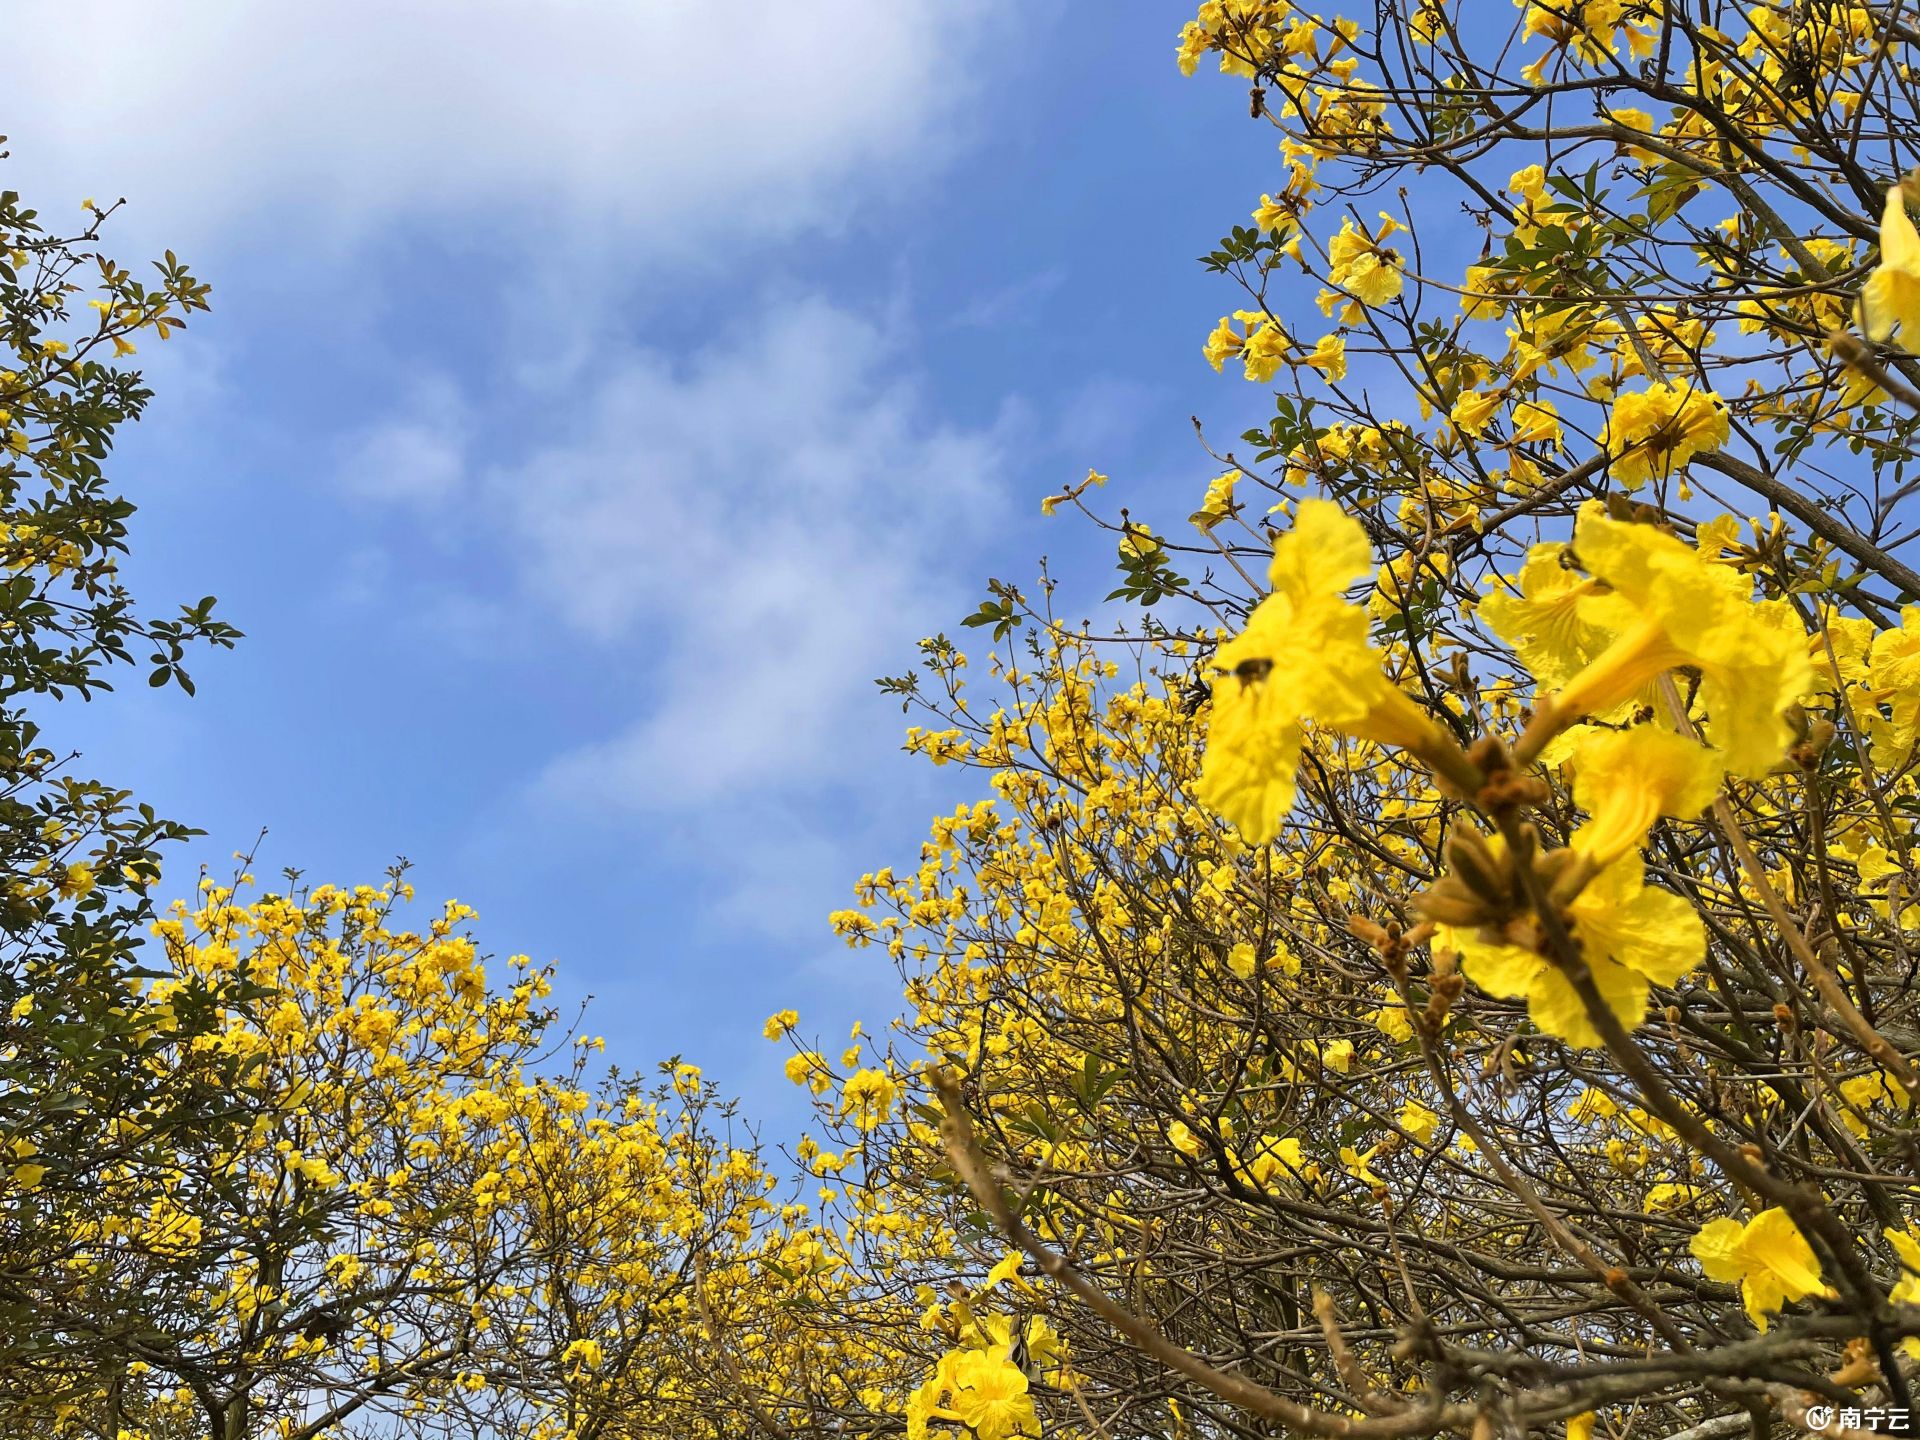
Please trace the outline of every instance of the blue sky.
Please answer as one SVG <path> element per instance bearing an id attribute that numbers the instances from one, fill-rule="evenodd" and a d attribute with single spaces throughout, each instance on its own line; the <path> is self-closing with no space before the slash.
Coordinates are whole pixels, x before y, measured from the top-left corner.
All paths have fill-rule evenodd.
<path id="1" fill-rule="evenodd" d="M 215 314 L 146 356 L 159 401 L 118 452 L 117 475 L 141 508 L 130 575 L 149 604 L 215 593 L 246 641 L 197 665 L 197 700 L 139 686 L 58 722 L 95 771 L 210 833 L 170 873 L 170 894 L 267 828 L 257 870 L 356 884 L 405 854 L 421 894 L 474 904 L 487 949 L 561 961 L 564 998 L 597 997 L 587 1027 L 626 1068 L 683 1052 L 777 1123 L 795 1105 L 759 1025 L 788 1004 L 828 1040 L 891 1015 L 896 980 L 883 955 L 845 952 L 823 923 L 861 870 L 912 860 L 929 814 L 973 790 L 898 753 L 902 716 L 870 683 L 907 665 L 917 636 L 955 627 L 992 574 L 1025 581 L 1047 553 L 1084 578 L 1070 607 L 1098 603 L 1109 553 L 1037 500 L 1098 466 L 1142 519 L 1178 525 L 1212 473 L 1186 417 L 1229 435 L 1260 417 L 1264 395 L 1206 368 L 1200 341 L 1234 297 L 1193 262 L 1279 175 L 1273 143 L 1230 82 L 1176 73 L 1177 6 L 842 0 L 715 7 L 668 0 L 349 0 L 325 6 L 72 0 L 22 11 L 15 51 L 37 57 L 9 106 L 7 184 L 56 217 L 86 196 L 130 199 L 109 234 L 124 261 L 173 246 L 214 286 Z"/>

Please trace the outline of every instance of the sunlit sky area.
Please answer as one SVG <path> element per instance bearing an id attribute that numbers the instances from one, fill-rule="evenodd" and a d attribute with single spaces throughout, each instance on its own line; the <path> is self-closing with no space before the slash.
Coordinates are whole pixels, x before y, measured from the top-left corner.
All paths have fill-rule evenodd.
<path id="1" fill-rule="evenodd" d="M 1187 417 L 1230 435 L 1258 418 L 1265 395 L 1208 369 L 1200 342 L 1234 297 L 1194 261 L 1257 201 L 1274 143 L 1210 77 L 1182 80 L 1172 59 L 1180 15 L 1156 4 L 547 0 L 281 5 L 70 0 L 13 14 L 10 44 L 40 58 L 12 79 L 6 180 L 51 217 L 127 197 L 105 234 L 128 263 L 172 246 L 214 285 L 214 314 L 142 356 L 160 398 L 117 453 L 116 478 L 141 507 L 130 574 L 149 605 L 215 594 L 247 640 L 197 663 L 197 699 L 131 684 L 64 724 L 97 772 L 210 833 L 174 862 L 167 893 L 186 894 L 201 863 L 223 876 L 264 827 L 256 872 L 358 884 L 406 855 L 421 895 L 473 904 L 485 949 L 560 961 L 563 1000 L 596 997 L 586 1025 L 627 1068 L 680 1052 L 777 1119 L 789 1088 L 759 1027 L 788 1004 L 827 1040 L 892 1013 L 898 985 L 884 954 L 846 951 L 824 923 L 862 870 L 913 861 L 928 818 L 977 786 L 898 753 L 903 716 L 870 682 L 911 663 L 915 638 L 955 627 L 994 576 L 1026 581 L 1044 554 L 1069 576 L 1067 609 L 1099 604 L 1112 556 L 1079 527 L 1041 518 L 1038 499 L 1096 467 L 1113 473 L 1139 517 L 1178 525 L 1211 474 Z"/>

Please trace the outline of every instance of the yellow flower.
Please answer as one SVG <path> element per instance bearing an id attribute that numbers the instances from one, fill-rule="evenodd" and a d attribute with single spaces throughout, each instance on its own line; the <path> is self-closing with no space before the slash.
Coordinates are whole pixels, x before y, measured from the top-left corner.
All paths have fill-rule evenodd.
<path id="1" fill-rule="evenodd" d="M 763 1028 L 764 1037 L 771 1041 L 779 1040 L 793 1029 L 799 1022 L 798 1012 L 787 1008 L 769 1017 Z"/>
<path id="2" fill-rule="evenodd" d="M 1440 0 L 1420 0 L 1409 22 L 1409 31 L 1415 42 L 1424 46 L 1432 46 L 1445 31 L 1445 19 Z"/>
<path id="3" fill-rule="evenodd" d="M 1601 439 L 1612 457 L 1610 473 L 1620 485 L 1631 490 L 1651 477 L 1667 475 L 1685 466 L 1695 455 L 1720 449 L 1729 439 L 1730 427 L 1725 403 L 1713 391 L 1659 381 L 1643 391 L 1623 393 L 1616 398 Z"/>
<path id="4" fill-rule="evenodd" d="M 1408 1100 L 1397 1117 L 1396 1124 L 1404 1131 L 1417 1141 L 1424 1144 L 1430 1141 L 1439 1123 L 1439 1115 L 1417 1101 Z"/>
<path id="5" fill-rule="evenodd" d="M 1002 1283 L 1017 1277 L 1024 1259 L 1024 1252 L 1016 1249 L 1010 1249 L 991 1267 L 981 1283 L 980 1289 L 983 1293 L 992 1290 Z"/>
<path id="6" fill-rule="evenodd" d="M 1880 230 L 1880 262 L 1862 288 L 1857 309 L 1857 321 L 1864 333 L 1875 342 L 1886 341 L 1896 328 L 1900 329 L 1902 347 L 1911 351 L 1920 343 L 1920 235 L 1906 211 L 1900 186 L 1888 189 Z"/>
<path id="7" fill-rule="evenodd" d="M 1516 405 L 1510 418 L 1511 428 L 1510 443 L 1514 445 L 1542 444 L 1558 447 L 1562 434 L 1562 425 L 1555 406 L 1547 400 L 1530 401 Z"/>
<path id="8" fill-rule="evenodd" d="M 1292 227 L 1295 222 L 1289 203 L 1284 196 L 1278 200 L 1268 194 L 1262 194 L 1260 205 L 1251 213 L 1256 227 L 1265 232 L 1279 233 Z"/>
<path id="9" fill-rule="evenodd" d="M 1292 1136 L 1276 1140 L 1269 1138 L 1261 1143 L 1246 1167 L 1257 1185 L 1264 1189 L 1270 1185 L 1276 1177 L 1306 1176 L 1309 1167 L 1301 1142 Z"/>
<path id="10" fill-rule="evenodd" d="M 1649 1187 L 1642 1205 L 1643 1213 L 1650 1214 L 1679 1210 L 1688 1207 L 1700 1197 L 1699 1187 L 1683 1182 L 1663 1182 Z"/>
<path id="11" fill-rule="evenodd" d="M 1131 558 L 1139 560 L 1150 560 L 1161 552 L 1162 544 L 1149 527 L 1135 522 L 1125 526 L 1117 547 L 1122 558 Z"/>
<path id="12" fill-rule="evenodd" d="M 1328 245 L 1329 282 L 1343 289 L 1361 304 L 1369 307 L 1383 305 L 1401 293 L 1404 278 L 1401 262 L 1396 252 L 1383 248 L 1380 243 L 1397 227 L 1388 219 L 1377 239 L 1356 226 L 1348 217 Z"/>
<path id="13" fill-rule="evenodd" d="M 1320 338 L 1305 360 L 1305 364 L 1322 372 L 1328 380 L 1336 382 L 1345 378 L 1347 371 L 1345 339 L 1338 335 L 1330 334 Z"/>
<path id="14" fill-rule="evenodd" d="M 1396 996 L 1366 1014 L 1363 1018 L 1388 1038 L 1397 1043 L 1403 1043 L 1413 1038 L 1413 1026 L 1406 1007 Z"/>
<path id="15" fill-rule="evenodd" d="M 1228 471 L 1216 477 L 1210 482 L 1200 508 L 1189 517 L 1190 522 L 1203 532 L 1209 532 L 1213 527 L 1232 513 L 1235 503 L 1234 493 L 1239 471 Z"/>
<path id="16" fill-rule="evenodd" d="M 1222 317 L 1214 331 L 1209 336 L 1203 352 L 1214 371 L 1220 372 L 1226 359 L 1238 354 L 1244 346 L 1244 340 L 1234 328 L 1231 317 Z"/>
<path id="17" fill-rule="evenodd" d="M 1877 690 L 1898 692 L 1903 696 L 1920 695 L 1920 604 L 1903 607 L 1901 627 L 1879 631 L 1873 636 L 1868 653 L 1869 682 Z"/>
<path id="18" fill-rule="evenodd" d="M 1268 323 L 1260 326 L 1246 341 L 1241 356 L 1245 378 L 1250 382 L 1269 383 L 1285 360 L 1292 343 L 1278 325 Z"/>
<path id="19" fill-rule="evenodd" d="M 1793 738 L 1783 713 L 1814 685 L 1804 628 L 1786 602 L 1752 602 L 1750 581 L 1731 567 L 1714 563 L 1680 541 L 1652 527 L 1609 519 L 1598 501 L 1588 501 L 1579 514 L 1573 546 L 1583 565 L 1613 593 L 1585 598 L 1597 621 L 1620 632 L 1615 640 L 1566 684 L 1552 702 L 1564 721 L 1605 712 L 1632 698 L 1662 671 L 1689 666 L 1702 673 L 1701 700 L 1709 718 L 1708 738 L 1723 754 L 1727 770 L 1739 776 L 1760 776 L 1779 760 Z"/>
<path id="20" fill-rule="evenodd" d="M 1836 1087 L 1843 1102 L 1842 1117 L 1844 1123 L 1854 1134 L 1863 1138 L 1870 1132 L 1864 1111 L 1882 1105 L 1903 1108 L 1911 1106 L 1911 1097 L 1901 1085 L 1883 1070 L 1876 1067 L 1868 1073 L 1842 1081 Z"/>
<path id="21" fill-rule="evenodd" d="M 1372 1170 L 1371 1163 L 1378 1155 L 1380 1147 L 1376 1145 L 1363 1152 L 1352 1146 L 1343 1146 L 1339 1152 L 1340 1163 L 1347 1173 L 1373 1189 L 1385 1189 L 1385 1181 Z"/>
<path id="22" fill-rule="evenodd" d="M 1272 840 L 1292 805 L 1306 719 L 1381 743 L 1423 750 L 1435 743 L 1436 729 L 1411 698 L 1385 678 L 1378 653 L 1368 642 L 1366 613 L 1343 597 L 1345 587 L 1374 568 L 1363 529 L 1333 502 L 1311 498 L 1300 503 L 1294 528 L 1277 539 L 1269 577 L 1273 592 L 1254 610 L 1243 633 L 1219 649 L 1214 659 L 1212 719 L 1197 794 L 1203 804 L 1235 825 L 1252 844 Z"/>
<path id="23" fill-rule="evenodd" d="M 1026 1375 L 1009 1361 L 1005 1352 L 997 1347 L 990 1351 L 969 1351 L 961 1355 L 954 1366 L 949 1401 L 952 1414 L 973 1430 L 977 1440 L 1003 1440 L 1037 1431 L 1038 1425 Z"/>
<path id="24" fill-rule="evenodd" d="M 1588 600 L 1600 593 L 1601 586 L 1570 568 L 1568 547 L 1557 542 L 1532 546 L 1517 578 L 1518 595 L 1498 589 L 1480 604 L 1479 613 L 1496 633 L 1509 643 L 1542 689 L 1558 688 L 1608 647 L 1615 635 Z"/>
<path id="25" fill-rule="evenodd" d="M 1199 59 L 1211 48 L 1211 38 L 1203 27 L 1195 21 L 1188 21 L 1184 26 L 1176 52 L 1177 64 L 1182 76 L 1191 77 L 1196 71 Z"/>
<path id="26" fill-rule="evenodd" d="M 1596 1422 L 1596 1412 L 1588 1411 L 1570 1417 L 1567 1422 L 1567 1440 L 1591 1440 Z"/>
<path id="27" fill-rule="evenodd" d="M 1728 1283 L 1739 1282 L 1748 1314 L 1760 1332 L 1768 1330 L 1769 1317 L 1788 1302 L 1833 1293 L 1823 1282 L 1819 1261 L 1785 1209 L 1776 1207 L 1761 1212 L 1746 1224 L 1727 1216 L 1708 1223 L 1693 1238 L 1690 1248 L 1709 1278 Z"/>
<path id="28" fill-rule="evenodd" d="M 1461 395 L 1451 408 L 1449 417 L 1457 431 L 1469 436 L 1478 436 L 1486 427 L 1491 417 L 1504 400 L 1504 393 L 1499 391 L 1482 392 L 1469 390 Z"/>
<path id="29" fill-rule="evenodd" d="M 869 1068 L 861 1068 L 846 1081 L 842 1093 L 842 1113 L 851 1116 L 859 1130 L 869 1131 L 884 1123 L 890 1113 L 899 1089 L 897 1082 L 885 1072 Z"/>
<path id="30" fill-rule="evenodd" d="M 1450 572 L 1450 562 L 1445 551 L 1437 549 L 1424 554 L 1409 548 L 1380 567 L 1372 594 L 1368 597 L 1367 608 L 1371 614 L 1383 620 L 1393 620 L 1422 598 L 1435 579 L 1444 577 Z"/>
<path id="31" fill-rule="evenodd" d="M 1601 869 L 1640 849 L 1655 821 L 1662 816 L 1692 819 L 1711 804 L 1724 774 L 1716 754 L 1692 740 L 1656 725 L 1642 725 L 1620 732 L 1583 727 L 1572 736 L 1576 803 L 1592 817 L 1575 838 L 1575 848 Z"/>
<path id="32" fill-rule="evenodd" d="M 1467 268 L 1459 304 L 1462 311 L 1469 319 L 1498 319 L 1504 312 L 1504 296 L 1511 292 L 1512 280 L 1497 267 L 1489 265 L 1472 265 Z"/>
<path id="33" fill-rule="evenodd" d="M 1202 1143 L 1187 1124 L 1183 1121 L 1175 1121 L 1169 1127 L 1167 1132 L 1169 1141 L 1178 1152 L 1196 1159 L 1203 1151 Z"/>
<path id="34" fill-rule="evenodd" d="M 1628 1031 L 1643 1019 L 1652 985 L 1674 985 L 1698 965 L 1705 953 L 1705 929 L 1692 907 L 1678 895 L 1644 885 L 1642 862 L 1630 854 L 1602 870 L 1566 908 L 1566 918 L 1602 1000 Z M 1463 971 L 1477 986 L 1498 997 L 1527 999 L 1530 1018 L 1543 1031 L 1580 1048 L 1596 1048 L 1603 1044 L 1570 980 L 1536 948 L 1543 943 L 1534 917 L 1526 916 L 1504 930 L 1465 931 L 1442 925 L 1436 942 L 1459 951 Z"/>

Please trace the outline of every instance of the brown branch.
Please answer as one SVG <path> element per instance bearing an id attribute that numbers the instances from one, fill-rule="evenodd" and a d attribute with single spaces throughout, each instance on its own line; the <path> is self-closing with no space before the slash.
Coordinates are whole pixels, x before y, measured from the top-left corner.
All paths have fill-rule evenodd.
<path id="1" fill-rule="evenodd" d="M 1920 598 L 1920 574 L 1790 486 L 1752 465 L 1719 451 L 1697 455 L 1692 463 L 1718 472 L 1756 492 L 1804 524 L 1816 534 L 1912 596 Z"/>
<path id="2" fill-rule="evenodd" d="M 1430 1404 L 1403 1415 L 1359 1419 L 1317 1410 L 1287 1399 L 1242 1376 L 1223 1371 L 1172 1341 L 1157 1327 L 1118 1304 L 1061 1255 L 1049 1248 L 1014 1214 L 979 1149 L 955 1075 L 938 1068 L 930 1076 L 943 1108 L 941 1132 L 948 1158 L 972 1195 L 1009 1239 L 1028 1255 L 1042 1272 L 1054 1279 L 1143 1353 L 1233 1405 L 1305 1435 L 1362 1439 L 1423 1436 L 1471 1424 L 1473 1407 Z"/>
<path id="3" fill-rule="evenodd" d="M 756 1425 L 773 1440 L 793 1440 L 792 1434 L 753 1396 L 737 1361 L 723 1339 L 707 1293 L 704 1262 L 699 1249 L 692 1249 L 693 1293 L 703 1326 L 709 1337 L 715 1356 Z"/>

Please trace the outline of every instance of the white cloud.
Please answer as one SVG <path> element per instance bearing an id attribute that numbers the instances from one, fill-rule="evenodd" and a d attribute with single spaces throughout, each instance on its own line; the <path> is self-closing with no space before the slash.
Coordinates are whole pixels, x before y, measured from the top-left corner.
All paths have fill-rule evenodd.
<path id="1" fill-rule="evenodd" d="M 553 617 L 602 654 L 645 670 L 646 712 L 610 720 L 601 738 L 552 762 L 540 787 L 576 813 L 691 813 L 758 793 L 800 796 L 856 777 L 866 758 L 896 743 L 899 713 L 879 700 L 870 680 L 907 662 L 917 637 L 949 620 L 973 574 L 974 546 L 1002 514 L 1003 470 L 1019 420 L 1011 412 L 983 430 L 938 421 L 904 361 L 904 341 L 882 324 L 816 298 L 758 307 L 763 320 L 739 325 L 677 361 L 650 349 L 604 355 L 592 385 L 549 420 L 548 432 L 566 437 L 482 470 L 439 468 L 474 447 L 465 431 L 475 410 L 430 384 L 414 394 L 414 407 L 376 425 L 354 449 L 356 485 L 364 495 L 425 504 L 507 551 L 536 613 Z M 381 456 L 403 465 L 426 455 L 429 481 L 382 478 Z"/>
<path id="2" fill-rule="evenodd" d="M 1053 266 L 996 290 L 972 299 L 954 315 L 954 323 L 960 327 L 990 329 L 1032 322 L 1042 303 L 1067 280 L 1067 273 L 1063 267 Z"/>
<path id="3" fill-rule="evenodd" d="M 449 499 L 461 482 L 466 466 L 467 407 L 454 383 L 443 375 L 416 379 L 405 413 L 371 427 L 355 437 L 339 469 L 340 484 L 348 493 L 369 498 L 432 506 Z"/>
<path id="4" fill-rule="evenodd" d="M 944 421 L 911 352 L 902 278 L 863 276 L 861 307 L 743 294 L 740 276 L 793 240 L 856 228 L 866 205 L 910 206 L 969 135 L 984 52 L 1016 12 L 1001 0 L 434 0 L 340 0 L 304 5 L 241 0 L 53 0 L 8 11 L 10 51 L 36 57 L 9 80 L 7 185 L 56 215 L 86 194 L 134 202 L 108 231 L 116 254 L 172 245 L 217 283 L 238 272 L 242 327 L 346 342 L 355 378 L 393 376 L 391 412 L 317 455 L 355 501 L 398 502 L 427 523 L 375 517 L 339 576 L 339 598 L 487 657 L 564 625 L 598 663 L 645 675 L 638 706 L 564 717 L 554 728 L 593 737 L 568 753 L 528 761 L 548 822 L 565 830 L 599 816 L 681 855 L 729 855 L 712 907 L 737 917 L 812 912 L 845 873 L 845 853 L 913 797 L 875 788 L 902 721 L 869 682 L 911 660 L 913 641 L 968 607 L 1018 423 Z M 706 343 L 635 346 L 628 337 L 672 296 L 713 316 Z M 457 354 L 430 332 L 394 327 L 398 283 L 435 287 L 424 320 L 458 309 Z M 260 284 L 235 255 L 271 262 L 278 286 Z M 415 564 L 408 536 L 458 565 Z"/>
<path id="5" fill-rule="evenodd" d="M 511 249 L 576 229 L 691 253 L 724 225 L 761 240 L 840 218 L 848 203 L 842 183 L 876 165 L 919 163 L 951 128 L 971 50 L 1002 8 L 997 0 L 743 0 L 721 7 L 699 0 L 354 0 L 306 5 L 227 0 L 156 6 L 149 0 L 63 0 L 9 9 L 8 50 L 33 59 L 9 76 L 8 121 L 17 157 L 7 182 L 55 208 L 86 193 L 132 197 L 141 227 L 189 242 L 271 224 L 277 239 L 352 238 L 395 216 L 435 228 L 452 249 L 482 238 Z"/>
<path id="6" fill-rule="evenodd" d="M 525 558 L 527 584 L 581 630 L 640 649 L 657 678 L 654 704 L 638 722 L 555 764 L 547 778 L 556 793 L 648 809 L 691 808 L 762 787 L 799 791 L 836 777 L 888 719 L 869 681 L 899 663 L 965 574 L 970 544 L 996 514 L 1004 436 L 931 422 L 913 385 L 896 378 L 898 346 L 873 323 L 815 299 L 773 310 L 765 327 L 745 329 L 677 367 L 644 353 L 605 379 L 571 441 L 489 477 L 486 502 L 510 527 Z"/>

